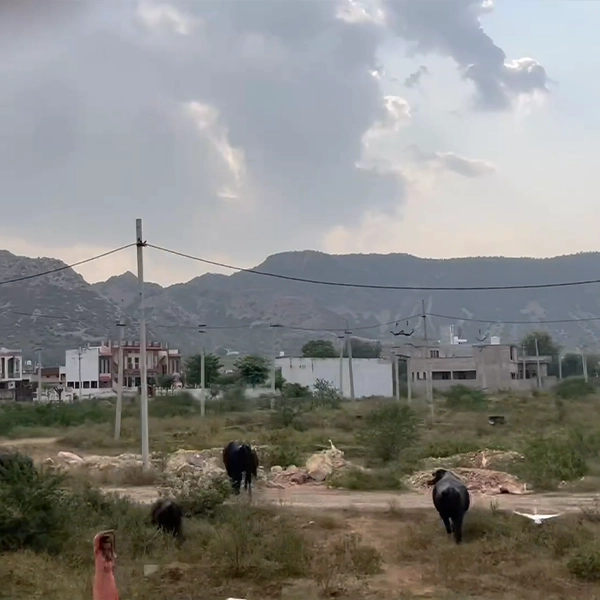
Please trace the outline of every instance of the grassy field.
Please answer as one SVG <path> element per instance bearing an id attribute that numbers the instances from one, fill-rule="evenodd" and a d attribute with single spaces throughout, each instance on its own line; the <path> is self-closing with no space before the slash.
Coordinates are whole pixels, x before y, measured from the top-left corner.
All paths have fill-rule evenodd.
<path id="1" fill-rule="evenodd" d="M 43 472 L 33 481 L 0 483 L 1 596 L 15 600 L 47 597 L 65 600 L 91 598 L 92 537 L 101 528 L 117 529 L 117 577 L 123 599 L 221 600 L 225 598 L 309 600 L 324 597 L 363 600 L 386 598 L 493 599 L 600 599 L 600 507 L 538 526 L 496 510 L 473 510 L 467 515 L 464 545 L 455 547 L 434 511 L 403 511 L 391 505 L 385 515 L 348 511 L 330 514 L 293 511 L 289 508 L 249 506 L 245 501 L 223 506 L 226 494 L 222 488 L 193 490 L 192 518 L 186 520 L 187 539 L 180 545 L 155 532 L 148 522 L 148 510 L 123 499 L 107 497 L 75 480 Z M 197 406 L 186 396 L 155 399 L 150 406 L 151 449 L 165 453 L 181 448 L 210 449 L 238 437 L 269 448 L 261 459 L 268 464 L 300 464 L 309 453 L 329 446 L 329 438 L 353 461 L 374 468 L 368 475 L 349 474 L 335 484 L 354 489 L 399 489 L 400 477 L 424 466 L 426 460 L 487 448 L 519 451 L 525 458 L 502 466 L 542 489 L 600 490 L 600 398 L 591 387 L 577 381 L 567 382 L 556 392 L 524 397 L 504 393 L 487 399 L 477 392 L 458 389 L 437 398 L 433 423 L 426 408 L 416 398 L 411 408 L 387 399 L 339 404 L 314 398 L 282 399 L 274 412 L 262 400 L 245 405 L 234 395 L 210 406 L 208 415 L 201 419 Z M 0 434 L 7 439 L 58 436 L 61 449 L 108 454 L 139 451 L 139 406 L 126 406 L 121 442 L 112 442 L 114 404 L 102 402 L 52 407 L 0 406 Z M 486 418 L 492 413 L 506 416 L 506 425 L 491 427 Z M 160 564 L 160 572 L 144 578 L 144 564 Z"/>

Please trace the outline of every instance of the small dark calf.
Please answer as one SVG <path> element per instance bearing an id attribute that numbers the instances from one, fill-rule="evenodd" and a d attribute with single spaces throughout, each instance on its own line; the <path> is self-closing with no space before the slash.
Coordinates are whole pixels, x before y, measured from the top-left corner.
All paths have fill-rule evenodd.
<path id="1" fill-rule="evenodd" d="M 151 520 L 153 525 L 157 527 L 162 531 L 170 534 L 177 538 L 182 538 L 182 530 L 183 512 L 180 506 L 174 501 L 169 499 L 161 498 L 154 503 L 151 513 Z"/>
<path id="2" fill-rule="evenodd" d="M 31 475 L 36 471 L 32 459 L 28 456 L 18 453 L 0 453 L 0 478 L 7 479 L 14 476 L 27 474 Z"/>
<path id="3" fill-rule="evenodd" d="M 432 494 L 433 503 L 441 518 L 448 534 L 454 534 L 454 538 L 457 544 L 462 543 L 462 528 L 464 516 L 470 507 L 470 496 L 467 487 L 458 477 L 448 470 L 442 469 L 438 469 L 433 474 L 432 479 L 427 483 L 434 486 Z"/>
<path id="4" fill-rule="evenodd" d="M 257 478 L 257 474 L 259 463 L 256 451 L 248 445 L 236 441 L 232 441 L 223 449 L 223 461 L 227 474 L 231 480 L 234 493 L 240 494 L 242 478 L 244 478 L 244 488 L 251 496 L 252 492 L 252 478 Z"/>

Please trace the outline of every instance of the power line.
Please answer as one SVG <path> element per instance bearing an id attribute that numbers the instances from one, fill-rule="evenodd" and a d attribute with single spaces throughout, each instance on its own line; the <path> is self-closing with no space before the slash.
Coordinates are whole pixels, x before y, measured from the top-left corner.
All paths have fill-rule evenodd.
<path id="1" fill-rule="evenodd" d="M 454 321 L 463 321 L 476 323 L 508 325 L 537 325 L 570 323 L 591 322 L 600 321 L 600 316 L 577 318 L 542 320 L 529 321 L 525 320 L 506 320 L 494 318 L 486 319 L 471 318 L 458 315 L 448 315 L 427 312 L 425 316 Z M 352 332 L 370 330 L 399 324 L 397 323 L 423 317 L 422 312 L 405 317 L 382 323 L 371 325 L 352 327 Z M 73 317 L 66 315 L 51 315 L 10 310 L 4 310 L 0 314 L 2 316 L 9 313 L 27 317 L 54 320 L 78 320 Z M 283 329 L 293 331 L 338 333 L 344 331 L 346 327 L 328 328 L 317 328 L 279 324 L 277 326 Z M 255 325 L 207 326 L 202 328 L 208 330 L 261 330 L 267 327 L 267 322 Z M 150 328 L 173 329 L 187 329 L 196 331 L 199 325 L 167 324 L 149 323 Z"/>
<path id="2" fill-rule="evenodd" d="M 479 323 L 483 323 L 512 324 L 522 324 L 526 325 L 547 324 L 555 324 L 568 323 L 585 322 L 600 321 L 600 317 L 574 318 L 565 319 L 543 320 L 532 321 L 516 320 L 483 319 L 478 319 L 459 316 L 455 316 L 432 313 L 428 313 L 428 316 L 457 321 L 463 321 Z"/>
<path id="3" fill-rule="evenodd" d="M 13 278 L 0 281 L 0 285 L 11 284 L 33 279 L 47 275 L 59 272 L 79 266 L 111 255 L 136 245 L 134 242 L 120 247 L 71 264 L 61 266 L 45 271 L 23 276 Z"/>
<path id="4" fill-rule="evenodd" d="M 297 282 L 326 286 L 355 288 L 408 291 L 488 291 L 530 289 L 542 289 L 580 286 L 600 283 L 600 279 L 542 284 L 533 284 L 486 286 L 408 286 L 373 284 L 366 284 L 320 280 L 292 276 L 245 268 L 198 257 L 188 254 L 147 243 L 148 247 L 167 253 L 210 265 L 231 270 Z"/>
<path id="5" fill-rule="evenodd" d="M 331 328 L 312 328 L 299 326 L 283 325 L 278 324 L 277 327 L 288 330 L 315 332 L 328 332 L 333 333 L 342 332 L 346 329 L 345 327 Z M 363 331 L 392 325 L 396 325 L 400 322 L 410 320 L 421 316 L 421 313 L 397 319 L 388 322 L 380 323 L 373 325 L 354 327 L 352 331 Z M 266 323 L 262 323 L 258 325 L 213 326 L 202 327 L 203 329 L 212 330 L 226 330 L 253 329 L 260 330 L 260 328 L 269 325 Z M 157 324 L 151 324 L 151 327 L 166 328 L 172 328 L 197 329 L 197 325 L 158 324 Z"/>

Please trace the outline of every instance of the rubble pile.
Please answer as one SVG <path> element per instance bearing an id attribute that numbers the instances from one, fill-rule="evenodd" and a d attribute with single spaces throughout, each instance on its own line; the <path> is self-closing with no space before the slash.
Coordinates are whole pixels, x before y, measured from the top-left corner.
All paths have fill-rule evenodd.
<path id="1" fill-rule="evenodd" d="M 155 469 L 162 473 L 163 487 L 187 485 L 192 482 L 202 485 L 207 484 L 214 480 L 225 476 L 225 470 L 222 461 L 222 447 L 203 450 L 180 449 L 166 458 L 153 458 L 152 462 Z M 312 484 L 322 484 L 334 474 L 349 468 L 358 468 L 344 458 L 344 453 L 331 443 L 331 448 L 315 453 L 308 458 L 304 466 L 274 466 L 266 472 L 261 465 L 258 470 L 258 480 L 265 482 L 268 487 L 283 488 L 299 485 Z M 123 454 L 116 456 L 106 456 L 96 455 L 80 456 L 71 452 L 61 451 L 56 456 L 46 458 L 44 464 L 49 468 L 60 471 L 71 470 L 104 471 L 111 474 L 133 469 L 141 469 L 143 465 L 142 456 L 135 454 Z M 260 454 L 264 447 L 255 447 Z"/>
<path id="2" fill-rule="evenodd" d="M 54 458 L 49 457 L 44 460 L 44 465 L 49 468 L 59 471 L 63 471 L 76 469 L 94 471 L 101 471 L 116 472 L 144 467 L 141 455 L 126 453 L 116 456 L 92 455 L 80 456 L 71 452 L 61 451 Z M 160 461 L 157 459 L 152 459 L 153 465 L 156 467 Z"/>
<path id="3" fill-rule="evenodd" d="M 315 453 L 308 458 L 304 467 L 300 468 L 294 465 L 286 467 L 285 469 L 280 466 L 273 466 L 267 479 L 267 487 L 283 488 L 298 485 L 311 484 L 316 485 L 324 483 L 330 476 L 341 471 L 352 468 L 357 468 L 344 458 L 344 452 L 338 449 L 331 442 L 331 448 Z"/>
<path id="4" fill-rule="evenodd" d="M 522 482 L 516 477 L 503 472 L 479 468 L 458 467 L 451 470 L 464 481 L 470 492 L 483 495 L 514 494 L 519 495 L 527 493 L 526 483 Z M 431 478 L 432 474 L 431 470 L 419 472 L 410 477 L 408 481 L 414 487 L 420 490 L 427 489 L 427 483 Z"/>
<path id="5" fill-rule="evenodd" d="M 424 460 L 424 468 L 442 468 L 463 467 L 479 469 L 494 469 L 505 465 L 510 462 L 524 459 L 523 455 L 514 451 L 503 451 L 497 450 L 483 449 L 475 452 L 463 453 L 441 458 L 433 457 Z"/>

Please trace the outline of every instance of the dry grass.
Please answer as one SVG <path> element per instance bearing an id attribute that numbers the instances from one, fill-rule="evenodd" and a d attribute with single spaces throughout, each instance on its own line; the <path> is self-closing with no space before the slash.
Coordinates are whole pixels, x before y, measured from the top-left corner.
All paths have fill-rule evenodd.
<path id="1" fill-rule="evenodd" d="M 254 600 L 339 598 L 345 600 L 377 600 L 381 598 L 494 599 L 587 600 L 600 597 L 600 551 L 596 541 L 600 533 L 600 513 L 593 510 L 536 526 L 520 518 L 493 510 L 474 510 L 466 516 L 464 544 L 456 546 L 434 511 L 411 511 L 391 507 L 388 514 L 363 514 L 350 511 L 343 515 L 326 515 L 272 508 L 256 508 L 243 501 L 223 508 L 214 519 L 195 519 L 186 521 L 187 539 L 180 545 L 161 535 L 155 537 L 143 522 L 129 514 L 117 534 L 119 550 L 117 577 L 122 598 L 186 600 L 197 597 L 200 589 L 204 600 L 238 597 Z M 91 597 L 91 543 L 92 529 L 82 527 L 73 542 L 73 551 L 56 558 L 24 552 L 3 555 L 0 572 L 3 583 L 2 596 L 14 600 L 27 600 L 46 597 L 73 600 Z M 144 564 L 158 564 L 160 572 L 145 578 L 143 574 Z"/>

